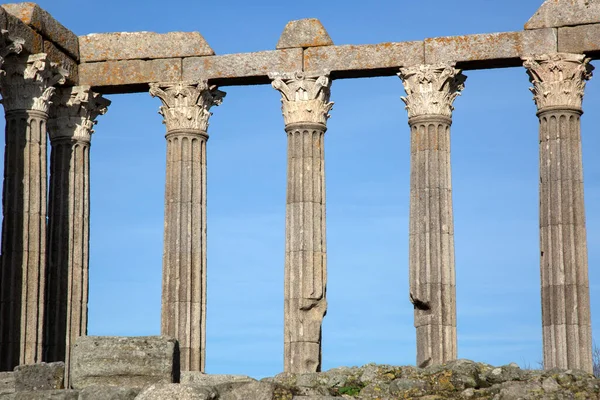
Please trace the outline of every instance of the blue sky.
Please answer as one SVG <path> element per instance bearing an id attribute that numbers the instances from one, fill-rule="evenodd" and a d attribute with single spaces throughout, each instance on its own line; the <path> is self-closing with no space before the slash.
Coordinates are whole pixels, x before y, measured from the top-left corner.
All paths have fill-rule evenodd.
<path id="1" fill-rule="evenodd" d="M 538 123 L 527 76 L 522 67 L 501 70 L 469 71 L 464 94 L 456 100 L 452 138 L 459 357 L 500 365 L 511 362 L 534 366 L 542 360 L 538 220 Z M 403 365 L 415 363 L 415 336 L 412 307 L 408 300 L 409 133 L 401 83 L 397 77 L 334 81 L 332 89 L 333 108 L 326 138 L 328 276 L 328 312 L 323 325 L 323 369 L 371 362 Z M 281 372 L 283 364 L 283 279 L 286 170 L 286 142 L 278 92 L 266 85 L 222 88 L 228 93 L 222 105 L 216 108 L 210 122 L 208 149 L 208 274 L 207 373 L 235 373 L 261 377 Z M 199 31 L 218 54 L 273 49 L 288 20 L 312 17 L 320 19 L 336 44 L 360 44 L 414 40 L 438 36 L 520 30 L 542 2 L 537 0 L 464 0 L 458 3 L 444 0 L 346 2 L 306 0 L 299 4 L 277 1 L 254 2 L 235 0 L 216 2 L 138 0 L 90 2 L 58 0 L 41 0 L 37 3 L 78 35 L 117 31 Z M 165 129 L 157 112 L 161 102 L 146 93 L 108 96 L 113 102 L 107 115 L 99 117 L 91 152 L 91 235 L 89 335 L 153 335 L 159 333 L 165 163 Z M 595 77 L 587 86 L 582 123 L 592 316 L 595 338 L 600 345 L 600 160 L 596 155 L 600 146 L 600 84 Z"/>

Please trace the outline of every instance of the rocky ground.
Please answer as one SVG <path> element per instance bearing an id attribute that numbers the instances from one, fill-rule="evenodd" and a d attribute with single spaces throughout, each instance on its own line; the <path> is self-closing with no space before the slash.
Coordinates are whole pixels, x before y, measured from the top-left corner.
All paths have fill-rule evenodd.
<path id="1" fill-rule="evenodd" d="M 409 366 L 403 367 L 370 364 L 362 367 L 342 367 L 319 373 L 298 374 L 284 373 L 258 381 L 246 376 L 205 374 L 194 372 L 182 372 L 181 383 L 155 383 L 141 387 L 137 384 L 128 385 L 123 376 L 119 377 L 120 386 L 111 385 L 109 379 L 103 385 L 98 382 L 86 387 L 68 390 L 62 389 L 61 363 L 45 364 L 18 369 L 15 373 L 5 373 L 0 378 L 0 400 L 18 399 L 23 400 L 49 399 L 90 400 L 160 400 L 169 399 L 202 400 L 313 400 L 364 399 L 375 400 L 410 399 L 431 400 L 454 399 L 524 400 L 531 399 L 558 400 L 564 399 L 600 400 L 600 380 L 582 371 L 560 370 L 523 370 L 515 364 L 497 367 L 465 360 L 457 360 L 444 365 L 421 369 Z M 131 382 L 139 382 L 139 376 L 135 376 Z"/>

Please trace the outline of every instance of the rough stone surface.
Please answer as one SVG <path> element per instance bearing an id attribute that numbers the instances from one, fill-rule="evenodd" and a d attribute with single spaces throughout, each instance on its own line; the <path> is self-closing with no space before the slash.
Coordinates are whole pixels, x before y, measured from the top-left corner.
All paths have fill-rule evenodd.
<path id="1" fill-rule="evenodd" d="M 47 54 L 50 61 L 56 63 L 67 71 L 66 84 L 71 85 L 78 85 L 78 63 L 72 58 L 56 47 L 52 42 L 44 40 L 43 45 L 43 52 Z"/>
<path id="2" fill-rule="evenodd" d="M 155 384 L 142 391 L 136 398 L 136 400 L 164 400 L 168 399 L 189 400 L 210 400 L 217 399 L 218 395 L 215 389 L 207 387 L 183 384 Z M 248 400 L 253 398 L 251 397 L 247 397 Z"/>
<path id="3" fill-rule="evenodd" d="M 139 389 L 127 388 L 112 386 L 89 386 L 80 391 L 79 400 L 134 400 L 140 391 Z"/>
<path id="4" fill-rule="evenodd" d="M 178 354 L 176 354 L 176 341 L 170 338 L 158 336 L 140 337 L 108 337 L 88 336 L 79 338 L 75 343 L 72 351 L 71 384 L 74 389 L 81 389 L 95 385 L 106 385 L 121 386 L 131 388 L 141 388 L 150 384 L 170 383 L 177 379 L 175 368 L 178 364 Z"/>
<path id="5" fill-rule="evenodd" d="M 364 74 L 364 70 L 378 70 L 387 68 L 394 69 L 402 66 L 417 65 L 424 62 L 423 51 L 423 42 L 419 41 L 414 42 L 384 43 L 369 45 L 350 45 L 319 47 L 306 49 L 304 53 L 304 67 L 306 71 L 319 71 L 346 72 L 351 74 L 357 70 Z"/>
<path id="6" fill-rule="evenodd" d="M 47 391 L 35 391 L 19 392 L 15 393 L 11 400 L 79 400 L 79 392 L 75 390 L 49 390 Z"/>
<path id="7" fill-rule="evenodd" d="M 268 74 L 273 71 L 291 72 L 298 70 L 302 70 L 302 49 L 288 49 L 286 50 L 280 50 L 251 53 L 234 54 L 209 57 L 191 57 L 183 59 L 183 80 L 188 81 L 193 81 L 201 79 L 219 79 L 220 84 L 226 84 L 220 80 L 236 78 L 262 78 L 262 82 L 268 82 Z"/>
<path id="8" fill-rule="evenodd" d="M 305 48 L 321 46 L 328 46 L 333 45 L 333 42 L 322 24 L 318 19 L 312 18 L 307 18 L 288 22 L 276 46 L 276 49 L 297 48 Z"/>
<path id="9" fill-rule="evenodd" d="M 219 400 L 245 400 L 249 399 L 256 400 L 271 400 L 291 397 L 291 391 L 279 388 L 278 385 L 267 382 L 250 382 L 244 384 L 225 386 L 218 387 Z"/>
<path id="10" fill-rule="evenodd" d="M 206 374 L 201 372 L 195 371 L 181 371 L 180 382 L 183 384 L 194 384 L 204 386 L 214 386 L 219 384 L 235 382 L 250 382 L 256 380 L 248 376 L 242 375 L 212 374 Z"/>
<path id="11" fill-rule="evenodd" d="M 43 363 L 28 365 L 23 365 L 15 367 L 15 391 L 51 390 L 64 388 L 64 362 L 55 362 L 53 363 Z"/>
<path id="12" fill-rule="evenodd" d="M 57 46 L 63 50 L 71 57 L 76 60 L 79 60 L 79 48 L 77 36 L 57 21 L 47 12 L 34 3 L 14 3 L 12 4 L 5 4 L 1 6 L 10 13 L 18 18 L 26 24 L 30 26 L 45 38 L 51 41 Z"/>
<path id="13" fill-rule="evenodd" d="M 0 396 L 9 394 L 15 392 L 15 376 L 14 372 L 0 372 Z"/>
<path id="14" fill-rule="evenodd" d="M 437 64 L 445 62 L 476 63 L 480 64 L 484 63 L 490 66 L 505 64 L 512 66 L 520 65 L 520 57 L 524 55 L 555 52 L 557 48 L 557 33 L 555 29 L 541 29 L 543 30 L 479 34 L 462 36 L 430 38 L 425 40 L 425 64 Z"/>
<path id="15" fill-rule="evenodd" d="M 26 24 L 12 14 L 5 13 L 5 29 L 9 31 L 9 37 L 14 40 L 14 39 L 18 38 L 23 40 L 23 49 L 30 54 L 35 54 L 43 51 L 43 39 L 41 35 L 37 33 Z M 1 10 L 4 14 L 4 9 Z"/>
<path id="16" fill-rule="evenodd" d="M 587 53 L 600 51 L 600 24 L 593 24 L 574 27 L 564 27 L 558 29 L 558 52 L 575 53 Z"/>
<path id="17" fill-rule="evenodd" d="M 578 25 L 596 23 L 600 22 L 600 0 L 546 0 L 525 25 L 525 29 L 534 29 Z"/>
<path id="18" fill-rule="evenodd" d="M 151 32 L 124 32 L 120 33 L 112 33 L 92 34 L 79 37 L 81 63 L 88 62 L 138 59 L 180 58 L 195 56 L 207 56 L 214 55 L 214 51 L 199 32 L 171 32 L 163 34 Z"/>
<path id="19" fill-rule="evenodd" d="M 152 82 L 165 81 L 169 82 L 181 80 L 181 59 L 177 58 L 172 59 L 112 61 L 93 63 L 84 63 L 79 65 L 79 81 L 80 85 L 87 85 L 98 88 L 101 87 L 127 87 L 133 85 L 137 85 L 136 91 L 146 91 L 148 88 L 147 84 Z"/>

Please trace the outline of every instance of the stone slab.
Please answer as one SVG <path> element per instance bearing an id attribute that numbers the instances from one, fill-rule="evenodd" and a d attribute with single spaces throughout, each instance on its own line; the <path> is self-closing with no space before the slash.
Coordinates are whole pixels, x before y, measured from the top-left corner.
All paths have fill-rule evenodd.
<path id="1" fill-rule="evenodd" d="M 588 53 L 600 51 L 600 24 L 592 24 L 573 27 L 564 27 L 558 29 L 558 52 L 577 53 Z"/>
<path id="2" fill-rule="evenodd" d="M 79 400 L 79 392 L 75 390 L 50 390 L 48 391 L 35 391 L 19 392 L 15 393 L 12 399 L 17 400 Z"/>
<path id="3" fill-rule="evenodd" d="M 216 391 L 212 388 L 194 385 L 180 384 L 156 384 L 147 388 L 138 395 L 137 400 L 164 400 L 169 399 L 192 400 L 216 400 L 218 395 Z M 252 397 L 248 397 L 248 400 L 253 399 Z"/>
<path id="4" fill-rule="evenodd" d="M 425 63 L 436 64 L 448 62 L 471 63 L 481 65 L 487 68 L 492 67 L 512 66 L 521 65 L 520 57 L 524 55 L 557 52 L 557 33 L 556 29 L 549 28 L 529 31 L 508 32 L 447 37 L 430 38 L 425 40 Z"/>
<path id="5" fill-rule="evenodd" d="M 48 54 L 48 59 L 52 62 L 56 63 L 67 71 L 69 75 L 68 76 L 66 82 L 67 85 L 78 85 L 78 63 L 73 59 L 63 52 L 56 47 L 53 42 L 48 41 L 44 40 L 43 47 L 44 45 L 44 53 Z"/>
<path id="6" fill-rule="evenodd" d="M 57 21 L 47 12 L 34 3 L 13 3 L 1 5 L 4 9 L 31 27 L 45 38 L 51 41 L 75 60 L 79 60 L 79 52 L 78 37 L 72 32 Z"/>
<path id="7" fill-rule="evenodd" d="M 299 48 L 304 48 L 322 46 L 329 46 L 334 44 L 321 22 L 317 19 L 313 18 L 307 18 L 288 22 L 285 27 L 283 32 L 276 46 L 276 49 Z"/>
<path id="8" fill-rule="evenodd" d="M 209 374 L 203 373 L 199 371 L 181 371 L 180 378 L 180 382 L 183 384 L 194 384 L 204 386 L 212 386 L 224 383 L 237 382 L 252 382 L 256 380 L 248 376 L 242 375 L 214 374 Z"/>
<path id="9" fill-rule="evenodd" d="M 0 396 L 12 393 L 16 392 L 15 391 L 15 379 L 14 372 L 0 372 Z"/>
<path id="10" fill-rule="evenodd" d="M 123 32 L 121 33 L 114 33 L 92 34 L 79 37 L 81 62 L 111 61 L 118 60 L 143 59 L 178 58 L 197 56 L 208 56 L 216 54 L 199 32 L 171 32 L 164 34 L 149 32 Z"/>
<path id="11" fill-rule="evenodd" d="M 137 60 L 111 61 L 94 63 L 84 63 L 79 65 L 79 79 L 80 85 L 89 85 L 95 88 L 108 87 L 114 87 L 116 91 L 124 92 L 131 91 L 148 91 L 147 84 L 152 82 L 167 81 L 180 81 L 182 74 L 181 59 L 177 59 Z M 136 85 L 133 90 L 123 89 L 121 88 Z"/>
<path id="12" fill-rule="evenodd" d="M 15 389 L 17 392 L 24 391 L 34 391 L 55 390 L 64 389 L 64 362 L 54 362 L 52 363 L 41 363 L 29 365 L 23 365 L 15 367 Z"/>
<path id="13" fill-rule="evenodd" d="M 111 337 L 85 336 L 77 339 L 72 349 L 71 368 L 71 386 L 75 389 L 83 389 L 90 386 L 99 385 L 105 385 L 139 389 L 152 384 L 165 384 L 174 382 L 179 371 L 175 371 L 175 366 L 179 365 L 176 340 L 171 338 L 159 336 L 139 337 Z"/>
<path id="14" fill-rule="evenodd" d="M 23 49 L 30 54 L 35 54 L 43 51 L 43 41 L 42 36 L 37 33 L 18 18 L 8 13 L 4 14 L 4 21 L 5 26 L 2 28 L 9 31 L 9 37 L 13 40 L 17 38 L 24 40 Z"/>
<path id="15" fill-rule="evenodd" d="M 302 49 L 281 50 L 223 55 L 210 57 L 193 57 L 183 59 L 183 80 L 192 81 L 204 78 L 209 79 L 219 80 L 218 84 L 238 84 L 235 79 L 244 78 L 247 83 L 256 83 L 251 78 L 255 78 L 257 82 L 266 83 L 271 82 L 268 78 L 268 72 L 290 72 L 302 70 Z"/>
<path id="16" fill-rule="evenodd" d="M 114 386 L 99 386 L 90 386 L 80 391 L 79 400 L 133 400 L 139 393 L 140 389 L 118 387 Z"/>
<path id="17" fill-rule="evenodd" d="M 570 26 L 586 24 L 600 23 L 600 0 L 546 0 L 525 25 L 525 29 L 536 29 L 554 27 Z"/>
<path id="18" fill-rule="evenodd" d="M 355 73 L 359 76 L 370 76 L 363 71 L 387 69 L 394 69 L 391 73 L 395 73 L 398 67 L 416 65 L 424 62 L 423 42 L 419 41 L 412 42 L 394 42 L 369 45 L 350 45 L 310 48 L 304 51 L 304 67 L 306 71 L 320 71 L 327 70 L 333 72 L 348 72 L 351 76 Z"/>

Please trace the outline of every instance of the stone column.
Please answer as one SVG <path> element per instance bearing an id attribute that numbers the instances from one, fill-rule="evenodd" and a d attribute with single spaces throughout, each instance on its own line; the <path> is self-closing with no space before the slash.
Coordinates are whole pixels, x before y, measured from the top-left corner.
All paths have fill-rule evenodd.
<path id="1" fill-rule="evenodd" d="M 272 86 L 282 93 L 282 108 L 288 140 L 285 274 L 284 293 L 284 369 L 290 372 L 318 372 L 321 367 L 321 325 L 327 309 L 326 296 L 326 274 L 324 136 L 328 114 L 334 104 L 329 101 L 331 83 L 327 75 L 308 77 L 300 72 L 291 75 L 271 73 Z"/>
<path id="2" fill-rule="evenodd" d="M 443 65 L 425 65 L 401 69 L 398 76 L 402 79 L 407 96 L 403 98 L 408 112 L 411 137 L 409 260 L 410 301 L 414 304 L 414 318 L 417 335 L 417 365 L 421 367 L 443 363 L 457 358 L 454 236 L 450 155 L 450 128 L 452 121 L 453 102 L 463 88 L 466 78 L 453 64 Z"/>
<path id="3" fill-rule="evenodd" d="M 182 371 L 205 371 L 206 289 L 206 142 L 208 138 L 207 130 L 211 107 L 221 103 L 225 94 L 203 81 L 197 83 L 155 83 L 150 86 L 150 95 L 159 97 L 163 104 L 159 112 L 164 118 L 167 130 L 167 165 L 165 199 L 165 217 L 161 333 L 179 339 Z"/>
<path id="4" fill-rule="evenodd" d="M 67 388 L 70 368 L 70 354 L 71 344 L 79 337 L 87 334 L 88 273 L 89 265 L 89 153 L 92 129 L 98 115 L 105 113 L 110 102 L 90 90 L 90 86 L 78 86 L 56 90 L 50 112 L 51 117 L 47 123 L 51 144 L 48 222 L 48 244 L 46 294 L 46 318 L 44 352 L 44 362 L 64 361 Z"/>
<path id="5" fill-rule="evenodd" d="M 581 369 L 592 373 L 592 342 L 583 184 L 583 171 L 581 149 L 580 120 L 585 83 L 591 76 L 592 67 L 585 55 L 559 53 L 548 55 L 538 55 L 524 58 L 524 63 L 533 86 L 532 90 L 537 107 L 540 124 L 539 134 L 540 148 L 540 252 L 544 362 L 544 368 Z"/>
<path id="6" fill-rule="evenodd" d="M 50 98 L 56 89 L 52 85 L 65 82 L 66 72 L 48 61 L 44 53 L 5 62 L 5 75 L 1 77 L 0 85 L 6 114 L 6 137 L 3 200 L 2 248 L 0 288 L 1 305 L 0 318 L 1 323 L 0 369 L 7 370 L 19 364 L 31 364 L 41 361 L 43 332 L 46 260 L 47 144 L 46 128 Z"/>

